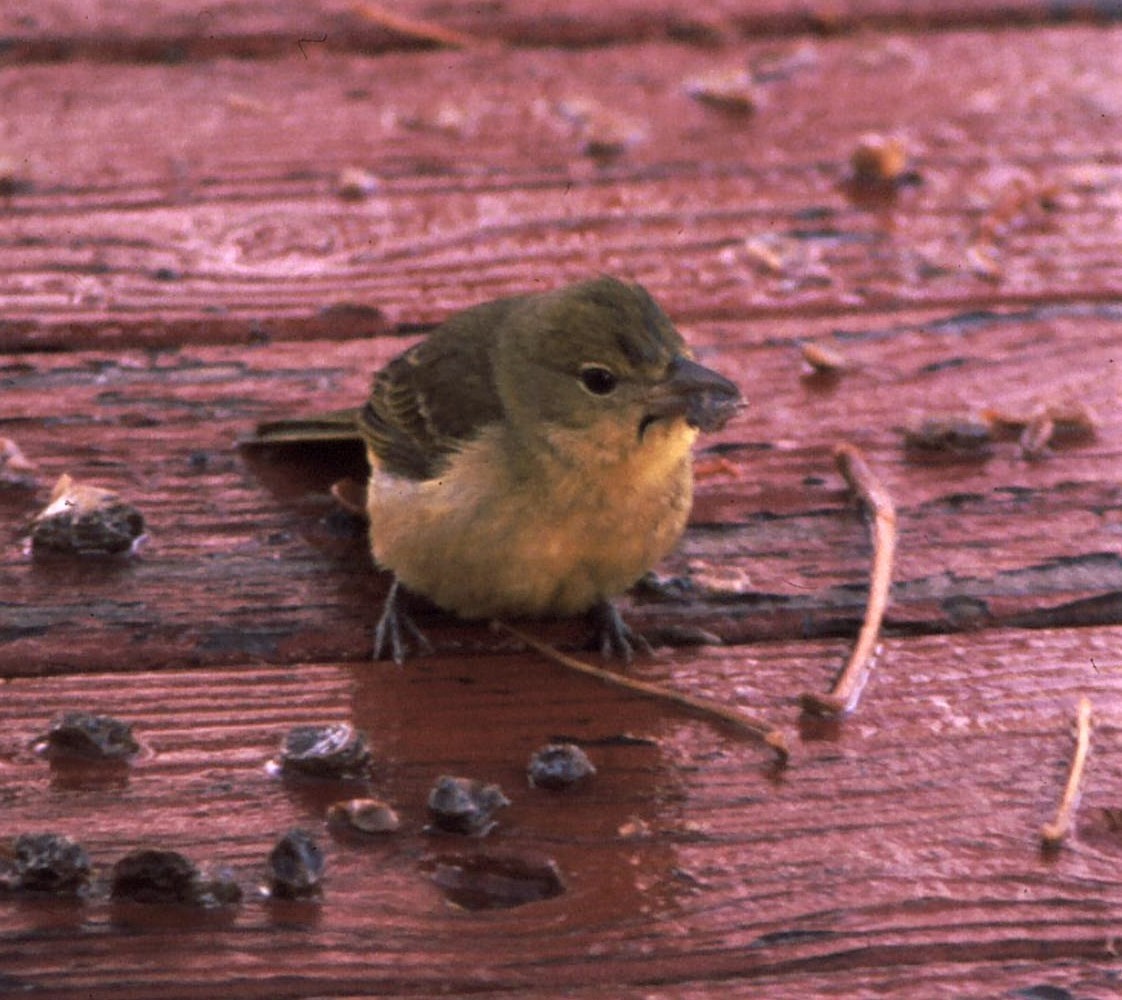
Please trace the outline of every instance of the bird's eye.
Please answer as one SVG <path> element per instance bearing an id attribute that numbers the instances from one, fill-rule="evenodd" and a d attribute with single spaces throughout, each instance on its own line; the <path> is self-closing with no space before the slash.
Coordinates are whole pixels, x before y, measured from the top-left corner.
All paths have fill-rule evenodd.
<path id="1" fill-rule="evenodd" d="M 618 382 L 617 376 L 609 369 L 599 365 L 589 364 L 582 367 L 579 376 L 581 382 L 586 389 L 594 395 L 605 396 L 613 392 Z"/>

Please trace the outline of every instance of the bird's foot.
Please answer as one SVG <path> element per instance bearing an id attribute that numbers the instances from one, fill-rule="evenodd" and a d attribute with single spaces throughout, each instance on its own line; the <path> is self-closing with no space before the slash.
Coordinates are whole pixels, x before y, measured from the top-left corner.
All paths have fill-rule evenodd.
<path id="1" fill-rule="evenodd" d="M 398 606 L 400 582 L 395 578 L 386 597 L 375 632 L 372 658 L 376 660 L 384 659 L 388 652 L 393 661 L 400 666 L 404 663 L 407 653 L 406 637 L 408 637 L 422 654 L 430 653 L 434 650 L 431 644 L 405 611 Z"/>
<path id="2" fill-rule="evenodd" d="M 610 601 L 603 600 L 593 606 L 589 614 L 595 630 L 601 656 L 606 659 L 615 657 L 627 664 L 632 662 L 636 649 L 648 654 L 653 652 L 651 646 L 643 636 L 635 632 L 626 624 L 616 608 Z"/>

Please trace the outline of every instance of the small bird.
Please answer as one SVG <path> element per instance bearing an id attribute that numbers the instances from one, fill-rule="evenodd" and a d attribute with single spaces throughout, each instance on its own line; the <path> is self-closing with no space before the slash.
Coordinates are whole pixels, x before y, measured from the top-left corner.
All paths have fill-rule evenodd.
<path id="1" fill-rule="evenodd" d="M 259 426 L 255 443 L 360 438 L 371 466 L 365 501 L 372 558 L 395 575 L 376 629 L 374 656 L 404 662 L 408 638 L 424 649 L 429 644 L 398 604 L 401 586 L 464 619 L 591 614 L 599 624 L 602 651 L 629 660 L 639 639 L 624 623 L 611 602 L 672 550 L 686 525 L 693 493 L 691 448 L 699 432 L 720 429 L 742 405 L 739 390 L 731 381 L 694 361 L 682 336 L 644 288 L 605 276 L 550 291 L 489 301 L 454 315 L 375 374 L 366 404 L 319 418 L 275 421 Z"/>

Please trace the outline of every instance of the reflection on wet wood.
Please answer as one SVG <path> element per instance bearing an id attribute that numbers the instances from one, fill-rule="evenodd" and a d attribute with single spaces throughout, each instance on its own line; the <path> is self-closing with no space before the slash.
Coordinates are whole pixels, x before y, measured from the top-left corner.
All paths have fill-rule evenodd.
<path id="1" fill-rule="evenodd" d="M 1107 820 L 1119 774 L 1111 756 L 1101 754 L 1085 787 L 1075 843 L 1055 858 L 1041 854 L 1037 835 L 1063 781 L 1073 710 L 1081 692 L 1108 706 L 1118 698 L 1117 672 L 1105 670 L 1122 630 L 1102 629 L 1092 643 L 1102 661 L 1052 665 L 1091 638 L 1079 632 L 1005 630 L 888 642 L 884 665 L 854 724 L 805 721 L 790 769 L 774 771 L 762 749 L 652 703 L 558 671 L 529 655 L 431 657 L 402 670 L 385 664 L 272 666 L 20 679 L 7 683 L 2 708 L 6 828 L 68 832 L 89 849 L 97 872 L 88 900 L 70 905 L 34 900 L 0 906 L 0 952 L 8 981 L 85 991 L 144 969 L 145 984 L 176 983 L 193 996 L 246 975 L 276 996 L 299 995 L 298 981 L 328 992 L 364 989 L 548 989 L 597 983 L 656 983 L 833 969 L 843 985 L 889 975 L 890 966 L 909 966 L 917 984 L 938 982 L 946 963 L 1009 963 L 1051 957 L 1107 960 L 1119 838 Z M 639 668 L 642 676 L 768 711 L 793 727 L 798 717 L 797 691 L 821 683 L 844 650 L 844 641 L 798 641 L 669 653 Z M 186 914 L 163 931 L 133 911 L 124 924 L 106 900 L 105 877 L 114 860 L 142 844 L 178 850 L 196 863 L 227 865 L 247 896 L 235 912 Z M 567 891 L 529 906 L 467 913 L 443 901 L 432 866 L 451 857 L 553 860 Z M 27 751 L 26 742 L 57 712 L 78 704 L 131 721 L 144 750 L 124 772 L 59 767 Z M 266 768 L 290 725 L 348 719 L 368 733 L 375 763 L 370 778 L 347 781 L 286 780 Z M 426 792 L 441 772 L 497 782 L 514 802 L 483 840 L 426 832 Z M 268 846 L 295 825 L 314 833 L 328 854 L 322 904 L 299 907 L 261 897 Z M 524 771 L 532 750 L 559 737 L 582 744 L 598 769 L 593 780 L 563 793 L 528 787 Z M 368 793 L 389 801 L 402 817 L 401 830 L 380 839 L 357 838 L 324 823 L 330 803 Z M 77 956 L 59 965 L 52 931 L 70 926 Z M 1009 981 L 1032 984 L 1032 968 L 1019 968 Z"/>

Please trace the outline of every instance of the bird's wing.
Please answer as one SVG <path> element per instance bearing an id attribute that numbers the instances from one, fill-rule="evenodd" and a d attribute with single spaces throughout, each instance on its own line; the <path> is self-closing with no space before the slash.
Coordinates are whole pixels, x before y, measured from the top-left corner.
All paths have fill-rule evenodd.
<path id="1" fill-rule="evenodd" d="M 375 375 L 367 403 L 359 410 L 358 427 L 387 472 L 419 480 L 436 477 L 446 459 L 487 425 L 503 418 L 503 406 L 492 375 L 496 332 L 517 300 L 507 299 L 483 304 L 453 316 L 423 340 L 403 353 Z"/>

